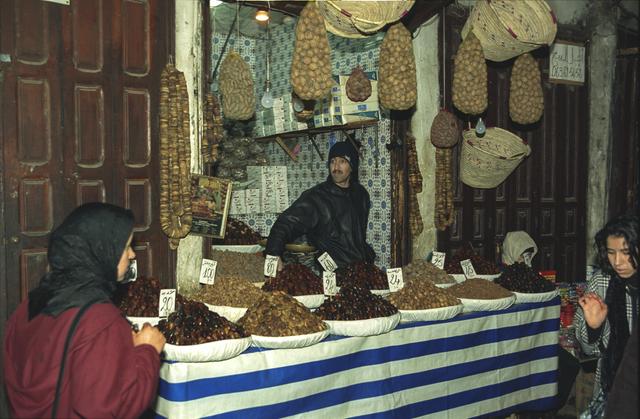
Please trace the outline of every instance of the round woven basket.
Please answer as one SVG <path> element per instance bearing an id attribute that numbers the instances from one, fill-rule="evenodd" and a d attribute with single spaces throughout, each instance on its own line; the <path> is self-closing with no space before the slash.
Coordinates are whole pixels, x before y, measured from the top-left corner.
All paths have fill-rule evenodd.
<path id="1" fill-rule="evenodd" d="M 353 38 L 362 38 L 371 35 L 389 23 L 395 22 L 404 16 L 411 8 L 416 0 L 376 1 L 365 1 L 325 0 L 316 2 L 320 11 L 324 17 L 326 29 L 330 32 L 342 37 Z"/>
<path id="2" fill-rule="evenodd" d="M 463 140 L 460 161 L 460 178 L 463 183 L 474 188 L 494 188 L 504 181 L 507 177 L 531 152 L 530 147 L 521 138 L 510 132 L 500 128 L 487 128 L 485 135 L 481 138 L 476 136 L 475 130 L 464 130 L 463 135 Z"/>
<path id="3" fill-rule="evenodd" d="M 544 45 L 550 45 L 555 38 L 557 30 L 557 23 L 556 18 L 552 10 L 544 0 L 478 0 L 464 26 L 462 30 L 462 37 L 465 38 L 471 29 L 481 43 L 486 59 L 497 62 L 504 61 L 535 49 Z"/>

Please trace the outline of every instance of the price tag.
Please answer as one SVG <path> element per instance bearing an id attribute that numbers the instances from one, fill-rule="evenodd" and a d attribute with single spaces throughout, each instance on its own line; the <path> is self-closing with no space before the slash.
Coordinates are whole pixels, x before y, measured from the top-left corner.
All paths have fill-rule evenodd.
<path id="1" fill-rule="evenodd" d="M 402 268 L 392 268 L 386 270 L 387 277 L 390 291 L 393 292 L 397 291 L 403 288 L 404 284 L 403 277 Z"/>
<path id="2" fill-rule="evenodd" d="M 323 254 L 318 257 L 318 260 L 321 265 L 324 269 L 326 271 L 333 272 L 337 269 L 337 265 L 335 262 L 327 252 L 324 252 Z"/>
<path id="3" fill-rule="evenodd" d="M 462 261 L 461 260 L 460 264 L 463 270 L 464 274 L 467 279 L 469 278 L 473 278 L 477 277 L 477 275 L 470 259 L 467 259 Z"/>
<path id="4" fill-rule="evenodd" d="M 174 310 L 175 312 L 175 307 L 176 289 L 160 289 L 159 306 L 159 317 L 168 317 Z"/>
<path id="5" fill-rule="evenodd" d="M 523 255 L 523 259 L 525 264 L 530 267 L 531 267 L 532 255 L 532 253 L 530 252 L 525 252 Z"/>
<path id="6" fill-rule="evenodd" d="M 442 252 L 433 251 L 432 254 L 431 263 L 435 266 L 440 269 L 444 269 L 444 265 L 445 261 L 446 253 Z"/>
<path id="7" fill-rule="evenodd" d="M 217 261 L 212 260 L 208 259 L 203 259 L 202 261 L 199 282 L 201 284 L 213 285 L 214 283 L 217 265 Z"/>
<path id="8" fill-rule="evenodd" d="M 280 259 L 276 256 L 272 255 L 266 255 L 265 263 L 264 268 L 264 275 L 270 277 L 276 277 L 277 273 L 278 259 Z"/>
<path id="9" fill-rule="evenodd" d="M 335 272 L 323 271 L 323 279 L 324 295 L 335 295 L 337 292 L 336 276 Z"/>

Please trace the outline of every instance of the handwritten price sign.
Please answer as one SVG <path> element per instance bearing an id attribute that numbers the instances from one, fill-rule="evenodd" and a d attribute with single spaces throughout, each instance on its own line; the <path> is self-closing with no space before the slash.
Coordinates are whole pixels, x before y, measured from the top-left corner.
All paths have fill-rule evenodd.
<path id="1" fill-rule="evenodd" d="M 168 317 L 175 309 L 176 289 L 160 289 L 159 306 L 159 317 Z"/>
<path id="2" fill-rule="evenodd" d="M 318 257 L 318 260 L 321 265 L 325 271 L 332 272 L 333 272 L 337 269 L 337 265 L 335 262 L 327 252 L 324 252 L 323 254 Z"/>
<path id="3" fill-rule="evenodd" d="M 467 259 L 460 262 L 463 271 L 466 278 L 473 278 L 477 277 L 477 275 L 470 259 Z"/>
<path id="4" fill-rule="evenodd" d="M 270 277 L 276 277 L 277 273 L 278 257 L 276 256 L 270 255 L 266 255 L 265 263 L 264 268 L 264 275 Z"/>
<path id="5" fill-rule="evenodd" d="M 333 295 L 337 294 L 336 274 L 333 272 L 323 271 L 323 279 L 324 295 Z"/>
<path id="6" fill-rule="evenodd" d="M 214 283 L 217 265 L 217 261 L 212 260 L 208 259 L 203 259 L 202 261 L 200 274 L 199 283 L 209 285 L 213 285 Z"/>
<path id="7" fill-rule="evenodd" d="M 435 266 L 440 269 L 444 269 L 444 265 L 445 261 L 446 253 L 442 252 L 433 251 L 432 254 L 431 263 Z"/>
<path id="8" fill-rule="evenodd" d="M 397 291 L 403 288 L 404 284 L 403 277 L 402 268 L 393 268 L 386 271 L 390 291 L 393 292 Z"/>

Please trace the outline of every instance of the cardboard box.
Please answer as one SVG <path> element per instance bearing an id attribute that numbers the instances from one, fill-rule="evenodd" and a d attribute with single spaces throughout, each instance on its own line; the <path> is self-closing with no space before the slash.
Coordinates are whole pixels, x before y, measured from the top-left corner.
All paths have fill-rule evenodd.
<path id="1" fill-rule="evenodd" d="M 247 166 L 247 181 L 255 180 L 256 184 L 260 186 L 260 193 L 261 197 L 260 208 L 262 213 L 278 213 L 284 211 L 288 206 L 288 190 L 286 166 Z"/>

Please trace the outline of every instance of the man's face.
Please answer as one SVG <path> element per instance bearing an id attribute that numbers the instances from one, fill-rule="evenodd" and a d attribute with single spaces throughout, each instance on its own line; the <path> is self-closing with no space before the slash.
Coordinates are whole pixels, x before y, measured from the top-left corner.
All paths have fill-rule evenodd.
<path id="1" fill-rule="evenodd" d="M 349 186 L 350 177 L 352 170 L 349 161 L 342 157 L 333 157 L 330 162 L 330 173 L 333 181 L 339 186 L 345 188 Z"/>

